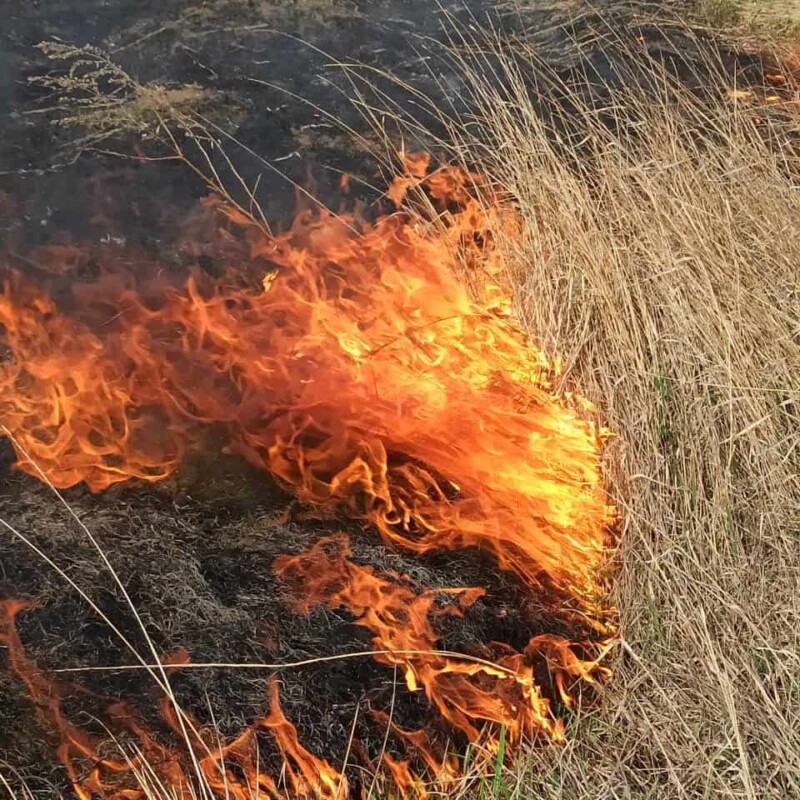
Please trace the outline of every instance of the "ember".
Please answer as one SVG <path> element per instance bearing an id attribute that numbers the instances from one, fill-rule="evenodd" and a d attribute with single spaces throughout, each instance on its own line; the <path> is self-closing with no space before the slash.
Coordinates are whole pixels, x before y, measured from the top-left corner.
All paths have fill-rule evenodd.
<path id="1" fill-rule="evenodd" d="M 132 478 L 157 483 L 176 471 L 188 455 L 221 446 L 269 473 L 313 515 L 362 521 L 389 545 L 418 555 L 476 548 L 519 579 L 551 612 L 586 634 L 580 641 L 543 633 L 532 638 L 523 650 L 488 641 L 479 655 L 442 649 L 436 619 L 461 615 L 485 593 L 481 587 L 434 588 L 354 562 L 346 534 L 329 535 L 302 553 L 278 557 L 272 567 L 297 615 L 321 607 L 346 610 L 371 635 L 375 661 L 402 674 L 408 692 L 423 693 L 432 712 L 459 738 L 496 753 L 501 735 L 512 747 L 533 735 L 565 736 L 552 701 L 569 704 L 578 685 L 593 685 L 607 673 L 595 660 L 614 631 L 602 569 L 607 556 L 613 511 L 606 505 L 599 459 L 603 437 L 585 400 L 553 392 L 556 367 L 514 328 L 492 233 L 514 231 L 514 213 L 498 199 L 489 203 L 479 177 L 450 167 L 429 171 L 427 159 L 416 157 L 388 193 L 398 205 L 412 186 L 423 189 L 438 210 L 435 221 L 401 211 L 371 221 L 302 211 L 286 234 L 270 236 L 246 217 L 210 199 L 204 217 L 215 229 L 217 278 L 198 268 L 182 278 L 139 254 L 108 246 L 62 253 L 74 271 L 81 262 L 93 276 L 64 286 L 51 250 L 40 253 L 51 279 L 34 282 L 9 268 L 0 300 L 1 340 L 8 354 L 0 365 L 0 416 L 17 451 L 17 467 L 62 489 L 84 483 L 95 493 Z M 281 755 L 283 784 L 293 797 L 338 798 L 354 791 L 344 774 L 304 748 L 279 702 L 277 679 L 269 680 L 270 712 L 230 743 L 218 745 L 202 723 L 191 720 L 190 754 L 158 744 L 133 712 L 118 706 L 109 727 L 133 734 L 139 755 L 127 762 L 100 758 L 101 743 L 81 731 L 60 711 L 61 691 L 26 657 L 13 622 L 25 604 L 6 602 L 0 639 L 9 647 L 11 669 L 24 683 L 44 725 L 60 735 L 59 756 L 79 797 L 141 797 L 134 777 L 145 762 L 163 784 L 187 792 L 198 774 L 217 796 L 283 795 L 276 780 L 259 767 L 260 741 L 269 737 Z M 459 765 L 420 731 L 403 731 L 388 716 L 389 709 L 374 709 L 373 718 L 407 750 L 407 759 L 359 750 L 366 767 L 383 771 L 407 796 L 425 796 L 423 777 L 447 781 L 458 775 Z M 186 734 L 175 709 L 165 700 L 162 715 L 174 732 Z M 196 242 L 186 249 L 198 258 L 204 246 Z M 552 683 L 540 685 L 543 665 Z"/>

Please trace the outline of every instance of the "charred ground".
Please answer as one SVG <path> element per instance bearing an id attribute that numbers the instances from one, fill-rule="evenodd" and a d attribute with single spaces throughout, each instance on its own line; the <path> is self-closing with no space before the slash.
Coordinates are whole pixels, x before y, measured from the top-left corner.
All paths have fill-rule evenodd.
<path id="1" fill-rule="evenodd" d="M 437 622 L 442 647 L 480 657 L 492 657 L 486 642 L 504 642 L 519 649 L 536 633 L 581 636 L 547 611 L 514 577 L 497 571 L 490 559 L 473 550 L 419 559 L 382 546 L 374 533 L 341 521 L 320 522 L 280 519 L 288 500 L 262 473 L 251 472 L 234 458 L 212 458 L 161 485 L 122 486 L 95 496 L 79 489 L 66 492 L 64 497 L 98 542 L 122 580 L 158 651 L 167 654 L 186 648 L 194 662 L 281 664 L 371 649 L 368 632 L 354 626 L 348 612 L 318 609 L 307 617 L 290 612 L 290 590 L 273 576 L 275 557 L 300 551 L 346 526 L 356 561 L 410 577 L 414 584 L 427 587 L 486 586 L 486 595 L 460 617 L 446 617 Z M 357 709 L 389 709 L 394 698 L 394 721 L 409 730 L 431 723 L 425 702 L 402 691 L 402 676 L 366 657 L 280 670 L 282 707 L 309 748 L 334 762 L 342 758 Z M 29 656 L 44 670 L 135 664 L 131 654 L 81 597 L 25 544 L 6 534 L 0 565 L 3 595 L 33 599 L 41 607 L 21 615 L 19 628 Z M 113 576 L 102 565 L 96 549 L 51 491 L 29 476 L 8 472 L 8 451 L 4 455 L 3 518 L 55 561 L 143 654 L 148 647 Z M 234 736 L 268 710 L 265 679 L 273 670 L 204 669 L 175 674 L 174 685 L 179 700 L 206 724 L 213 720 L 222 736 Z M 27 766 L 22 773 L 29 787 L 46 795 L 54 788 L 67 789 L 48 751 L 53 736 L 32 721 L 32 709 L 19 684 L 4 674 L 0 697 L 4 720 L 0 748 L 10 762 Z M 159 694 L 145 672 L 108 671 L 65 674 L 57 678 L 82 689 L 64 709 L 73 720 L 96 732 L 111 698 L 124 698 L 170 740 L 158 711 Z M 383 731 L 364 714 L 356 729 L 364 745 L 380 742 Z M 547 665 L 541 664 L 540 679 L 547 684 Z"/>

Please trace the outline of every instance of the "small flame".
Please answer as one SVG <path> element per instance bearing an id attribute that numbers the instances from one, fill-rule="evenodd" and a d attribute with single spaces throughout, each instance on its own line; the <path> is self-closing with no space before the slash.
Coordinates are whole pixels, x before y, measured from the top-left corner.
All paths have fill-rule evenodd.
<path id="1" fill-rule="evenodd" d="M 34 607 L 27 602 L 12 600 L 0 602 L 0 644 L 7 648 L 11 672 L 25 684 L 29 698 L 36 704 L 39 720 L 45 729 L 57 733 L 60 741 L 56 751 L 80 800 L 93 800 L 98 797 L 113 800 L 146 800 L 150 795 L 143 786 L 143 776 L 154 776 L 177 797 L 192 797 L 197 781 L 189 764 L 173 749 L 160 744 L 131 707 L 120 702 L 109 705 L 104 722 L 110 733 L 119 738 L 127 734 L 136 744 L 128 758 L 111 759 L 101 754 L 108 749 L 105 740 L 87 733 L 70 722 L 61 711 L 66 689 L 50 679 L 27 656 L 16 628 L 18 614 Z M 255 723 L 237 738 L 224 745 L 217 740 L 216 735 L 182 713 L 188 724 L 182 724 L 174 707 L 166 697 L 161 704 L 162 716 L 174 733 L 187 739 L 204 784 L 219 796 L 236 800 L 251 800 L 259 791 L 276 800 L 285 800 L 285 789 L 260 769 L 256 735 L 261 731 L 270 735 L 282 759 L 285 782 L 292 796 L 304 800 L 337 800 L 348 797 L 347 780 L 323 759 L 315 757 L 299 743 L 296 730 L 280 708 L 277 678 L 269 681 L 270 714 Z"/>

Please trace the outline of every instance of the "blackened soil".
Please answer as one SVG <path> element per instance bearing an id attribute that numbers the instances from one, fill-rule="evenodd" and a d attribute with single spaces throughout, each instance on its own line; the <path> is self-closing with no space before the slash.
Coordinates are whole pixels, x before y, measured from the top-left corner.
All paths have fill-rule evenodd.
<path id="1" fill-rule="evenodd" d="M 439 108 L 457 113 L 466 111 L 464 80 L 442 49 L 460 25 L 467 38 L 488 26 L 535 44 L 536 51 L 566 82 L 580 74 L 599 87 L 620 78 L 612 48 L 641 39 L 649 52 L 691 82 L 703 81 L 692 65 L 704 42 L 669 24 L 682 2 L 548 0 L 514 3 L 506 0 L 167 0 L 11 0 L 0 34 L 0 192 L 0 230 L 26 242 L 113 237 L 150 241 L 168 209 L 186 209 L 208 189 L 180 163 L 127 160 L 99 153 L 108 150 L 130 156 L 136 152 L 136 140 L 124 136 L 106 140 L 87 152 L 87 131 L 52 124 L 60 96 L 30 79 L 64 73 L 66 65 L 54 63 L 35 46 L 44 41 L 97 47 L 141 84 L 155 83 L 175 90 L 194 86 L 202 93 L 196 110 L 218 127 L 228 154 L 271 220 L 285 220 L 295 208 L 295 185 L 311 186 L 317 196 L 336 203 L 341 172 L 355 175 L 350 199 L 373 200 L 384 183 L 376 156 L 387 149 L 363 119 L 363 102 L 378 110 L 377 116 L 392 133 L 389 111 L 415 117 L 422 125 L 435 125 L 414 94 L 379 76 L 389 72 Z M 431 140 L 406 136 L 407 147 L 431 147 Z M 361 76 L 380 86 L 380 95 L 367 88 Z M 341 68 L 359 63 L 357 72 Z M 215 166 L 231 177 L 220 160 Z"/>

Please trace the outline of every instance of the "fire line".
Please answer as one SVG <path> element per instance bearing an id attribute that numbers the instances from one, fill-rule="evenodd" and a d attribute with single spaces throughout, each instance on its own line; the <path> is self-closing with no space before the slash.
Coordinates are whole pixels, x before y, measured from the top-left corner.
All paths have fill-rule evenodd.
<path id="1" fill-rule="evenodd" d="M 303 211 L 284 234 L 270 236 L 248 218 L 210 198 L 202 223 L 212 228 L 219 278 L 198 269 L 176 276 L 141 254 L 105 244 L 84 251 L 95 277 L 73 281 L 66 293 L 8 270 L 0 300 L 0 417 L 19 445 L 17 468 L 36 476 L 40 467 L 58 489 L 83 483 L 96 493 L 128 480 L 161 481 L 178 469 L 187 453 L 207 448 L 211 429 L 228 450 L 268 473 L 312 512 L 363 521 L 391 546 L 416 554 L 479 548 L 564 617 L 591 631 L 591 641 L 572 641 L 552 635 L 536 635 L 522 651 L 497 646 L 496 668 L 440 654 L 434 619 L 461 615 L 484 594 L 482 588 L 434 589 L 355 563 L 344 533 L 320 540 L 306 552 L 277 559 L 273 570 L 291 593 L 294 613 L 307 614 L 317 607 L 346 609 L 372 639 L 378 663 L 399 671 L 407 691 L 422 694 L 442 722 L 465 739 L 496 753 L 501 734 L 513 749 L 536 734 L 561 741 L 565 731 L 552 703 L 571 704 L 576 687 L 594 685 L 609 675 L 595 657 L 615 633 L 605 568 L 615 514 L 606 499 L 599 459 L 605 434 L 586 400 L 554 391 L 558 365 L 529 343 L 515 326 L 496 236 L 520 235 L 512 208 L 476 175 L 450 166 L 432 170 L 426 157 L 414 156 L 387 192 L 398 207 L 411 189 L 423 190 L 436 210 L 435 219 L 401 210 L 374 220 Z M 59 734 L 58 756 L 80 798 L 145 798 L 134 777 L 146 762 L 165 784 L 187 792 L 198 772 L 216 797 L 250 797 L 255 786 L 269 797 L 342 798 L 355 791 L 344 774 L 304 748 L 279 703 L 277 678 L 269 681 L 270 713 L 220 748 L 200 722 L 194 721 L 193 760 L 158 742 L 133 710 L 117 704 L 109 727 L 134 737 L 139 755 L 128 761 L 100 757 L 103 743 L 79 730 L 60 710 L 64 691 L 26 656 L 14 623 L 27 604 L 10 600 L 3 607 L 0 641 L 8 647 L 10 669 L 24 684 L 44 727 Z M 377 709 L 374 716 L 406 748 L 408 759 L 362 753 L 362 762 L 385 773 L 404 796 L 426 797 L 425 779 L 453 780 L 460 765 L 418 731 L 403 731 Z M 259 743 L 266 735 L 281 755 L 283 786 L 257 768 Z M 532 665 L 544 659 L 557 689 L 554 697 L 545 697 Z M 165 700 L 162 711 L 169 728 L 181 731 L 175 709 Z M 187 251 L 199 254 L 200 244 L 187 240 Z M 51 267 L 53 252 L 39 254 Z"/>

